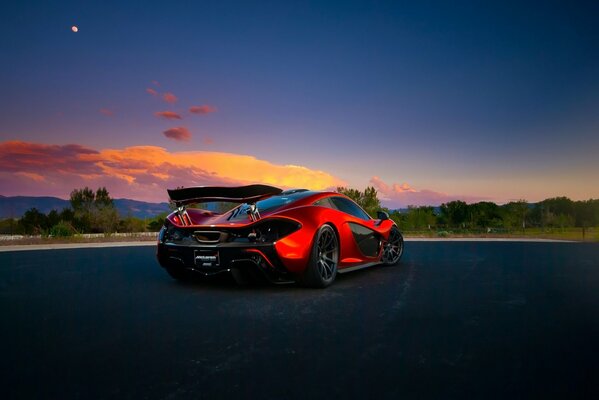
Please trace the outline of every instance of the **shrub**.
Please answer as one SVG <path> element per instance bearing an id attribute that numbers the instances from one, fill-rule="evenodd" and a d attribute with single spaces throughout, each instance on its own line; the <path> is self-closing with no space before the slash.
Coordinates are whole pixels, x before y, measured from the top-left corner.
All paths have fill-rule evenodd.
<path id="1" fill-rule="evenodd" d="M 49 236 L 54 237 L 68 237 L 73 236 L 76 232 L 72 225 L 69 223 L 64 221 L 60 221 L 60 222 L 53 226 L 49 231 Z"/>

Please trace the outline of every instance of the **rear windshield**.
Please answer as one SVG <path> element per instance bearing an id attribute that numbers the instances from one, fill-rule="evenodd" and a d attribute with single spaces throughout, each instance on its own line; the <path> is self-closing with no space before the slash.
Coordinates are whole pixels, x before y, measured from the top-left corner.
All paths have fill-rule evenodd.
<path id="1" fill-rule="evenodd" d="M 312 191 L 303 191 L 285 195 L 281 195 L 273 196 L 264 200 L 257 202 L 256 205 L 260 213 L 265 213 L 273 211 L 285 205 L 287 205 L 296 201 L 316 193 Z M 234 210 L 228 220 L 242 220 L 247 219 L 247 214 L 248 204 L 243 204 Z"/>

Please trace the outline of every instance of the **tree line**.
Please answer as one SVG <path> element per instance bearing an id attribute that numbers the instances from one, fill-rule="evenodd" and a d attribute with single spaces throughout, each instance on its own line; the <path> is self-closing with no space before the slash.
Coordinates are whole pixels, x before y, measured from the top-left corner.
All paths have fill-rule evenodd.
<path id="1" fill-rule="evenodd" d="M 563 228 L 578 227 L 582 228 L 599 226 L 599 198 L 585 201 L 574 201 L 566 197 L 550 198 L 534 204 L 521 200 L 499 205 L 492 202 L 481 202 L 469 204 L 459 200 L 444 203 L 440 207 L 422 206 L 410 206 L 405 210 L 392 210 L 382 207 L 377 191 L 374 187 L 367 187 L 364 191 L 338 186 L 337 191 L 346 195 L 356 201 L 371 217 L 376 217 L 377 211 L 385 210 L 403 231 L 416 231 L 436 229 L 469 230 L 504 230 L 515 231 L 530 228 Z M 45 214 L 34 208 L 27 210 L 20 219 L 7 219 L 0 222 L 0 233 L 55 236 L 70 236 L 77 233 L 102 233 L 158 231 L 163 223 L 166 213 L 147 220 L 130 216 L 124 217 L 120 216 L 105 186 L 94 191 L 87 187 L 73 190 L 70 195 L 70 206 L 59 212 L 55 210 Z"/>
<path id="2" fill-rule="evenodd" d="M 355 189 L 340 187 L 336 190 L 346 195 L 358 203 L 366 212 L 375 217 L 378 210 L 385 210 L 402 230 L 451 229 L 478 230 L 523 230 L 527 228 L 544 228 L 595 227 L 599 226 L 599 199 L 594 199 L 583 201 L 574 201 L 566 197 L 558 197 L 546 199 L 540 202 L 532 204 L 524 200 L 515 201 L 502 205 L 498 205 L 492 202 L 481 202 L 469 204 L 459 200 L 444 203 L 440 207 L 422 206 L 408 206 L 407 210 L 389 210 L 382 207 L 375 187 L 367 187 L 363 192 Z"/>
<path id="3" fill-rule="evenodd" d="M 73 190 L 70 195 L 70 207 L 65 208 L 61 211 L 53 210 L 46 214 L 34 208 L 28 209 L 20 219 L 7 219 L 0 222 L 0 233 L 7 234 L 15 234 L 38 235 L 58 237 L 71 236 L 78 233 L 104 233 L 158 231 L 164 220 L 165 214 L 146 220 L 130 216 L 124 217 L 120 216 L 108 191 L 105 187 L 101 187 L 94 191 L 86 186 L 85 188 Z"/>

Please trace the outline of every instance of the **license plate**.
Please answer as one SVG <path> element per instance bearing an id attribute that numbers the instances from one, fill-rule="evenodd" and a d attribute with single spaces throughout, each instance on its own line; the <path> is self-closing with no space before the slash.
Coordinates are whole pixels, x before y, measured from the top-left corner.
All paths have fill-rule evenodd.
<path id="1" fill-rule="evenodd" d="M 210 250 L 195 250 L 195 262 L 196 266 L 207 267 L 219 267 L 219 255 L 218 251 Z"/>

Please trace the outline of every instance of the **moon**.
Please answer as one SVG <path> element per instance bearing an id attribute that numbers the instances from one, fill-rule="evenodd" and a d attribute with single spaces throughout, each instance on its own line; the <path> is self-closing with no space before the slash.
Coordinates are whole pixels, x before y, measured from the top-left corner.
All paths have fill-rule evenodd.
<path id="1" fill-rule="evenodd" d="M 72 26 L 71 29 L 73 32 L 78 32 L 78 30 L 79 30 L 77 26 Z"/>

